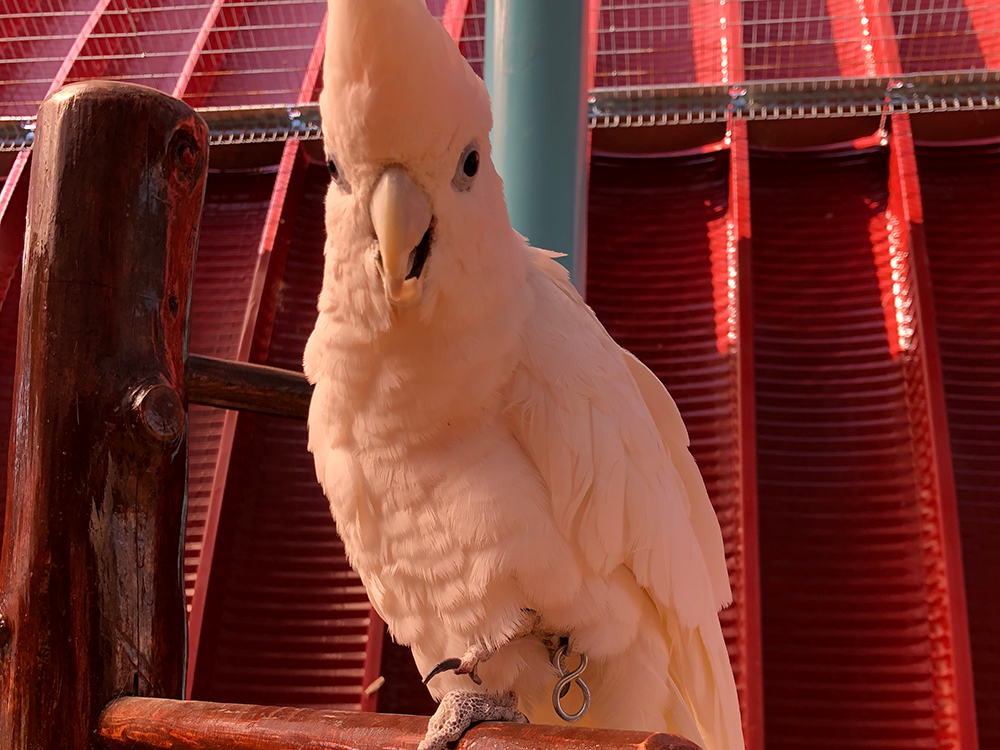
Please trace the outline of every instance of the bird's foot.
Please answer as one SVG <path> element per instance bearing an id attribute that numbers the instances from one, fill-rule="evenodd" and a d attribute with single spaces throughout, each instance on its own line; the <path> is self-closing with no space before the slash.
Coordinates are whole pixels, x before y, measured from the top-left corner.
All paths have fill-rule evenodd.
<path id="1" fill-rule="evenodd" d="M 444 672 L 451 671 L 459 675 L 468 674 L 475 684 L 481 685 L 482 681 L 478 675 L 477 669 L 479 664 L 488 660 L 504 645 L 520 638 L 535 635 L 550 635 L 541 628 L 541 617 L 532 610 L 524 610 L 524 617 L 518 627 L 504 643 L 494 647 L 480 642 L 472 645 L 461 658 L 452 658 L 446 659 L 436 665 L 423 680 L 425 686 L 435 676 Z"/>
<path id="2" fill-rule="evenodd" d="M 436 711 L 429 721 L 426 735 L 419 745 L 417 750 L 444 750 L 448 744 L 460 738 L 473 724 L 484 721 L 501 721 L 527 723 L 527 718 L 518 710 L 516 693 L 510 692 L 501 696 L 487 694 L 461 691 L 451 691 L 443 697 Z"/>

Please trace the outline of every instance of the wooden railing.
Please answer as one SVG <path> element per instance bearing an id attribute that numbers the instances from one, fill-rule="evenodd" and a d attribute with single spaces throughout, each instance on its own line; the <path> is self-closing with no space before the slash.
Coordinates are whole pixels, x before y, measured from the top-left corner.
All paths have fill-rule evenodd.
<path id="1" fill-rule="evenodd" d="M 185 354 L 190 290 L 208 159 L 207 126 L 187 105 L 150 89 L 122 83 L 91 82 L 67 87 L 44 102 L 39 112 L 30 187 L 6 524 L 0 568 L 0 748 L 28 750 L 272 749 L 414 748 L 427 727 L 425 717 L 183 702 L 186 624 L 182 564 L 188 402 L 305 418 L 312 389 L 301 374 Z M 565 727 L 487 724 L 473 728 L 458 745 L 471 748 L 667 748 L 695 750 L 689 742 L 668 735 Z"/>

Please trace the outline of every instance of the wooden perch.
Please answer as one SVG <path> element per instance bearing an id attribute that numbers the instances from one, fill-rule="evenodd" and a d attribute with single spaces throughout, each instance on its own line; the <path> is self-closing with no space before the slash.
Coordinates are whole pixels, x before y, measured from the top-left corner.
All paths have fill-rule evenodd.
<path id="1" fill-rule="evenodd" d="M 183 355 L 193 263 L 208 160 L 206 124 L 187 105 L 151 89 L 130 84 L 95 81 L 66 87 L 47 99 L 39 110 L 30 184 L 24 284 L 22 293 L 7 518 L 0 573 L 0 748 L 88 750 L 98 716 L 110 699 L 123 695 L 181 696 L 184 670 L 185 600 L 180 568 L 186 463 Z"/>
<path id="2" fill-rule="evenodd" d="M 192 354 L 187 356 L 186 373 L 188 403 L 303 419 L 307 418 L 312 388 L 302 373 L 267 366 L 230 361 L 204 356 Z"/>
<path id="3" fill-rule="evenodd" d="M 415 750 L 426 729 L 427 717 L 210 703 L 144 698 L 122 698 L 111 703 L 100 717 L 98 735 L 107 750 L 303 750 Z M 696 746 L 678 737 L 657 733 L 519 724 L 485 723 L 472 728 L 457 744 L 458 750 L 653 750 L 699 750 Z"/>

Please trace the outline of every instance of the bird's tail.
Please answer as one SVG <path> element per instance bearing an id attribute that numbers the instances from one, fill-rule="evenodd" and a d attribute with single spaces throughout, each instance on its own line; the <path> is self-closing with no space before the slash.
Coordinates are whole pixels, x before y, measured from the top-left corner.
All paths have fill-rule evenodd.
<path id="1" fill-rule="evenodd" d="M 698 726 L 706 750 L 744 750 L 744 745 L 737 692 L 729 658 L 718 617 L 705 618 L 705 622 L 694 628 L 683 627 L 674 613 L 668 610 L 661 613 L 664 619 L 671 651 L 669 672 L 671 679 Z"/>

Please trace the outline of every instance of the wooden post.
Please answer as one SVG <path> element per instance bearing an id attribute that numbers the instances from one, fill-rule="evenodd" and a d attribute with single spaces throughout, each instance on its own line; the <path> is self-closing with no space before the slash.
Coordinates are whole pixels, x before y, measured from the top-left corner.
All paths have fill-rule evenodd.
<path id="1" fill-rule="evenodd" d="M 6 529 L 0 569 L 0 747 L 15 750 L 90 749 L 99 714 L 110 700 L 122 696 L 182 697 L 185 654 L 185 609 L 180 563 L 186 476 L 185 352 L 189 296 L 207 164 L 207 126 L 187 105 L 146 87 L 120 83 L 91 82 L 67 87 L 49 97 L 39 109 L 31 176 Z"/>

